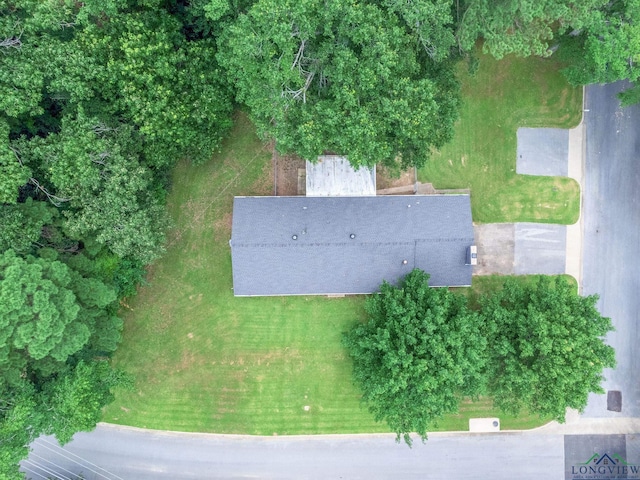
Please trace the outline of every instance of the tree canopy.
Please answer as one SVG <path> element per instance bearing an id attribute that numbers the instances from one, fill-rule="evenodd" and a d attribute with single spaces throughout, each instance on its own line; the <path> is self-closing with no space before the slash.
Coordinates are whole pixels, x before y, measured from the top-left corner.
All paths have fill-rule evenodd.
<path id="1" fill-rule="evenodd" d="M 19 257 L 10 249 L 0 255 L 0 370 L 2 374 L 0 383 L 15 384 L 26 376 L 35 379 L 47 377 L 66 368 L 67 360 L 88 346 L 98 350 L 108 351 L 116 348 L 121 322 L 108 307 L 113 305 L 117 297 L 114 289 L 95 278 L 83 276 L 61 261 L 29 256 Z"/>
<path id="2" fill-rule="evenodd" d="M 610 319 L 602 316 L 596 309 L 597 296 L 581 297 L 562 277 L 552 280 L 543 276 L 536 284 L 523 285 L 512 280 L 506 282 L 503 289 L 485 298 L 482 307 L 482 313 L 488 333 L 487 340 L 489 348 L 488 375 L 489 391 L 497 406 L 510 413 L 517 414 L 523 407 L 544 417 L 551 417 L 563 423 L 567 407 L 583 411 L 587 403 L 589 392 L 602 393 L 603 369 L 615 367 L 614 349 L 604 342 L 604 336 L 613 329 Z"/>
<path id="3" fill-rule="evenodd" d="M 41 433 L 55 434 L 60 441 L 68 441 L 75 431 L 93 428 L 114 387 L 121 384 L 122 375 L 105 362 L 118 345 L 123 322 L 117 315 L 119 298 L 133 293 L 144 272 L 143 266 L 161 254 L 167 220 L 164 206 L 171 167 L 182 157 L 200 163 L 210 158 L 231 122 L 232 100 L 229 86 L 216 63 L 216 41 L 192 15 L 194 9 L 178 9 L 178 3 L 119 0 L 88 0 L 81 2 L 62 0 L 0 0 L 0 438 L 0 477 L 17 477 L 17 462 L 26 452 L 27 445 Z"/>
<path id="4" fill-rule="evenodd" d="M 42 432 L 55 433 L 62 441 L 70 438 L 74 429 L 91 429 L 112 387 L 124 383 L 106 360 L 118 344 L 122 323 L 117 314 L 118 300 L 134 293 L 146 265 L 160 255 L 168 222 L 164 207 L 173 165 L 183 158 L 197 163 L 209 160 L 229 128 L 233 107 L 246 107 L 263 137 L 275 140 L 277 148 L 311 160 L 326 152 L 345 155 L 354 166 L 376 164 L 419 166 L 451 138 L 460 102 L 460 88 L 454 74 L 457 60 L 469 55 L 478 40 L 493 54 L 548 55 L 551 39 L 562 37 L 561 51 L 569 52 L 568 78 L 575 83 L 637 78 L 638 0 L 539 1 L 439 0 L 350 0 L 331 2 L 311 0 L 0 0 L 0 437 L 11 439 L 0 445 L 0 470 L 25 453 L 26 443 Z M 446 290 L 431 292 L 423 275 L 415 272 L 404 284 L 410 298 L 390 285 L 368 305 L 376 331 L 364 327 L 348 337 L 355 358 L 379 370 L 380 383 L 363 370 L 358 374 L 373 412 L 401 435 L 413 429 L 423 434 L 441 414 L 456 407 L 458 395 L 478 392 L 484 380 L 477 375 L 485 354 L 477 349 L 484 341 L 467 328 L 481 319 Z M 580 405 L 578 387 L 571 398 L 544 399 L 545 389 L 531 380 L 528 387 L 539 389 L 541 405 L 531 404 L 556 416 L 561 404 Z M 499 382 L 490 384 L 505 407 L 516 408 Z M 409 366 L 418 362 L 385 388 L 385 378 L 401 364 Z M 435 365 L 434 376 L 421 383 L 421 372 Z M 625 102 L 640 98 L 639 88 L 626 92 Z M 377 331 L 389 333 L 389 339 L 367 340 Z M 392 350 L 391 338 L 405 346 L 400 354 Z M 507 348 L 512 337 L 491 338 Z M 595 388 L 597 371 L 591 371 L 589 388 Z M 601 366 L 612 363 L 604 349 Z M 498 309 L 498 299 L 485 307 Z M 419 395 L 438 389 L 437 396 Z"/>
<path id="5" fill-rule="evenodd" d="M 550 55 L 550 43 L 554 37 L 565 32 L 581 28 L 598 20 L 598 9 L 607 4 L 607 0 L 509 0 L 497 2 L 492 0 L 467 0 L 459 3 L 463 5 L 458 12 L 460 19 L 458 37 L 461 47 L 466 50 L 471 49 L 480 37 L 483 41 L 483 48 L 497 58 L 513 53 L 523 56 L 535 55 L 542 56 Z"/>
<path id="6" fill-rule="evenodd" d="M 5 479 L 21 478 L 18 469 L 18 462 L 28 455 L 28 446 L 42 434 L 53 435 L 62 443 L 68 442 L 76 432 L 93 429 L 100 418 L 102 407 L 112 401 L 114 388 L 131 388 L 131 378 L 121 372 L 113 370 L 106 361 L 82 361 L 69 366 L 37 387 L 32 383 L 24 379 L 10 388 L 6 385 L 0 385 L 0 465 L 0 478 Z"/>
<path id="7" fill-rule="evenodd" d="M 480 317 L 467 308 L 465 298 L 446 289 L 435 289 L 428 286 L 428 274 L 415 269 L 403 279 L 397 287 L 383 282 L 379 293 L 368 298 L 366 304 L 367 322 L 357 326 L 345 336 L 345 344 L 354 363 L 354 379 L 363 392 L 363 400 L 377 420 L 385 420 L 398 437 L 411 444 L 410 433 L 416 431 L 424 441 L 428 431 L 444 414 L 457 412 L 461 395 L 477 395 L 482 392 L 485 340 L 481 333 Z"/>
<path id="8" fill-rule="evenodd" d="M 515 415 L 524 409 L 539 416 L 564 421 L 566 408 L 584 410 L 590 392 L 602 393 L 603 369 L 615 367 L 614 350 L 603 341 L 612 326 L 610 320 L 600 315 L 595 306 L 597 296 L 582 297 L 562 278 L 543 277 L 536 283 L 525 284 L 511 279 L 506 281 L 502 289 L 484 296 L 477 311 L 468 309 L 466 297 L 443 288 L 428 288 L 428 275 L 415 269 L 395 287 L 385 282 L 377 294 L 366 300 L 367 322 L 357 325 L 345 335 L 345 343 L 354 365 L 354 381 L 362 391 L 362 400 L 377 420 L 385 420 L 398 436 L 411 445 L 410 433 L 415 432 L 424 440 L 428 431 L 444 413 L 456 413 L 462 396 L 489 395 L 499 409 Z"/>
<path id="9" fill-rule="evenodd" d="M 640 77 L 640 67 L 638 63 L 638 53 L 640 49 L 640 0 L 618 0 L 607 4 L 597 12 L 596 20 L 591 22 L 575 35 L 565 37 L 560 52 L 569 65 L 564 72 L 569 81 L 575 84 L 604 83 L 626 80 L 636 83 Z M 621 94 L 624 105 L 640 102 L 640 89 L 635 85 Z"/>
<path id="10" fill-rule="evenodd" d="M 415 2 L 416 9 L 411 9 L 402 2 L 342 2 L 258 0 L 246 14 L 242 14 L 223 32 L 218 57 L 237 89 L 237 99 L 248 106 L 254 121 L 262 133 L 275 139 L 277 148 L 284 152 L 295 152 L 304 158 L 313 160 L 326 151 L 346 155 L 353 165 L 393 164 L 398 160 L 405 166 L 420 165 L 426 161 L 432 148 L 439 148 L 450 138 L 457 115 L 459 89 L 449 57 L 453 39 L 450 11 L 440 2 Z"/>

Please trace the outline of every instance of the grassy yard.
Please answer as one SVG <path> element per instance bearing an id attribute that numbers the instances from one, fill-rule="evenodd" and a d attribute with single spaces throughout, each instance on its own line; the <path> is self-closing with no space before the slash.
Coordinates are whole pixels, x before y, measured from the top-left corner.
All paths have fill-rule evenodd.
<path id="1" fill-rule="evenodd" d="M 136 392 L 119 394 L 104 416 L 105 421 L 159 429 L 229 433 L 272 434 L 385 431 L 359 405 L 358 392 L 351 385 L 350 366 L 340 342 L 341 333 L 362 316 L 362 298 L 330 299 L 319 297 L 233 298 L 229 241 L 231 228 L 232 199 L 234 195 L 269 195 L 273 190 L 270 153 L 258 140 L 246 117 L 239 115 L 229 139 L 213 161 L 197 167 L 182 162 L 175 170 L 168 207 L 176 227 L 170 235 L 166 255 L 151 268 L 149 282 L 130 303 L 125 315 L 124 340 L 115 357 L 115 364 L 136 375 Z"/>
<path id="2" fill-rule="evenodd" d="M 292 434 L 386 432 L 386 426 L 377 422 L 361 407 L 358 390 L 352 385 L 350 363 L 341 344 L 341 334 L 364 317 L 362 297 L 331 299 L 321 297 L 233 298 L 229 241 L 233 195 L 270 194 L 272 190 L 270 152 L 256 139 L 251 124 L 240 114 L 233 132 L 214 161 L 195 167 L 182 162 L 174 171 L 169 209 L 175 223 L 165 256 L 153 265 L 149 273 L 149 284 L 143 287 L 123 312 L 125 319 L 124 341 L 115 355 L 115 364 L 135 375 L 136 389 L 132 392 L 118 392 L 115 402 L 105 410 L 103 421 L 148 428 L 192 431 L 273 435 Z M 461 414 L 445 418 L 439 425 L 439 430 L 467 430 L 469 416 L 500 416 L 503 429 L 532 427 L 542 423 L 539 419 L 525 415 L 518 418 L 507 417 L 492 410 L 488 399 L 473 403 L 464 401 Z M 485 290 L 497 279 L 474 279 L 476 289 Z"/>
<path id="3" fill-rule="evenodd" d="M 576 126 L 580 122 L 582 106 L 582 89 L 570 87 L 558 71 L 558 65 L 550 59 L 508 57 L 499 61 L 482 54 L 479 69 L 474 76 L 468 75 L 466 65 L 461 65 L 459 75 L 462 82 L 463 102 L 453 141 L 434 156 L 418 174 L 420 181 L 433 183 L 436 188 L 471 188 L 473 217 L 474 221 L 483 223 L 525 221 L 571 224 L 577 221 L 579 213 L 579 185 L 570 178 L 516 175 L 516 132 L 518 127 L 555 127 L 568 128 Z"/>

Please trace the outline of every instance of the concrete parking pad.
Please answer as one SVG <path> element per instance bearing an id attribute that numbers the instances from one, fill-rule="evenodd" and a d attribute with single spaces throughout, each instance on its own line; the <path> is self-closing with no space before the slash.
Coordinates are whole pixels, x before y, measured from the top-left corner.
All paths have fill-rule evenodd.
<path id="1" fill-rule="evenodd" d="M 562 225 L 531 223 L 516 223 L 515 228 L 514 273 L 518 275 L 535 274 L 545 274 L 549 275 L 564 274 L 566 267 L 566 226 Z"/>
<path id="2" fill-rule="evenodd" d="M 566 273 L 567 257 L 567 226 L 563 225 L 531 223 L 503 224 L 482 224 L 474 225 L 475 240 L 478 250 L 478 264 L 474 269 L 473 275 L 489 275 L 493 274 L 508 275 L 524 275 L 537 274 L 554 275 Z"/>
<path id="3" fill-rule="evenodd" d="M 552 128 L 518 128 L 517 133 L 517 152 L 516 173 L 521 174 L 551 176 L 568 176 L 569 130 Z"/>
<path id="4" fill-rule="evenodd" d="M 514 256 L 514 234 L 515 228 L 513 223 L 505 223 L 503 224 L 478 224 L 474 225 L 474 232 L 475 240 L 478 250 L 478 263 L 474 268 L 473 275 L 489 275 L 494 274 L 509 275 L 513 274 Z"/>

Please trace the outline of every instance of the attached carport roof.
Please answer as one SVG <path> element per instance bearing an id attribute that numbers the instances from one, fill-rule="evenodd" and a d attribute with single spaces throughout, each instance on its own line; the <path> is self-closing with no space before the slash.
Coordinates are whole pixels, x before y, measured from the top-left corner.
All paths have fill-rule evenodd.
<path id="1" fill-rule="evenodd" d="M 382 280 L 395 283 L 414 268 L 420 268 L 431 275 L 430 286 L 462 286 L 471 284 L 472 266 L 465 265 L 466 249 L 474 242 L 469 195 L 430 196 L 405 196 L 351 197 L 235 197 L 231 243 L 233 271 L 234 295 L 239 296 L 370 293 L 377 290 Z"/>

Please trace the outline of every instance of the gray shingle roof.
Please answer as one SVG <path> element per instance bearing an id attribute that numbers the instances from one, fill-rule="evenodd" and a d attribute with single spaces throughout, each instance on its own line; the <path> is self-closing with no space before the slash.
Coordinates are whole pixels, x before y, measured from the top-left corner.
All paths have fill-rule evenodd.
<path id="1" fill-rule="evenodd" d="M 347 197 L 235 197 L 234 205 L 231 243 L 234 292 L 236 296 L 370 293 L 376 291 L 383 279 L 393 284 L 414 268 L 420 268 L 431 275 L 430 286 L 459 286 L 471 284 L 472 267 L 465 264 L 466 250 L 474 241 L 469 195 L 428 196 L 412 195 L 408 196 Z"/>

